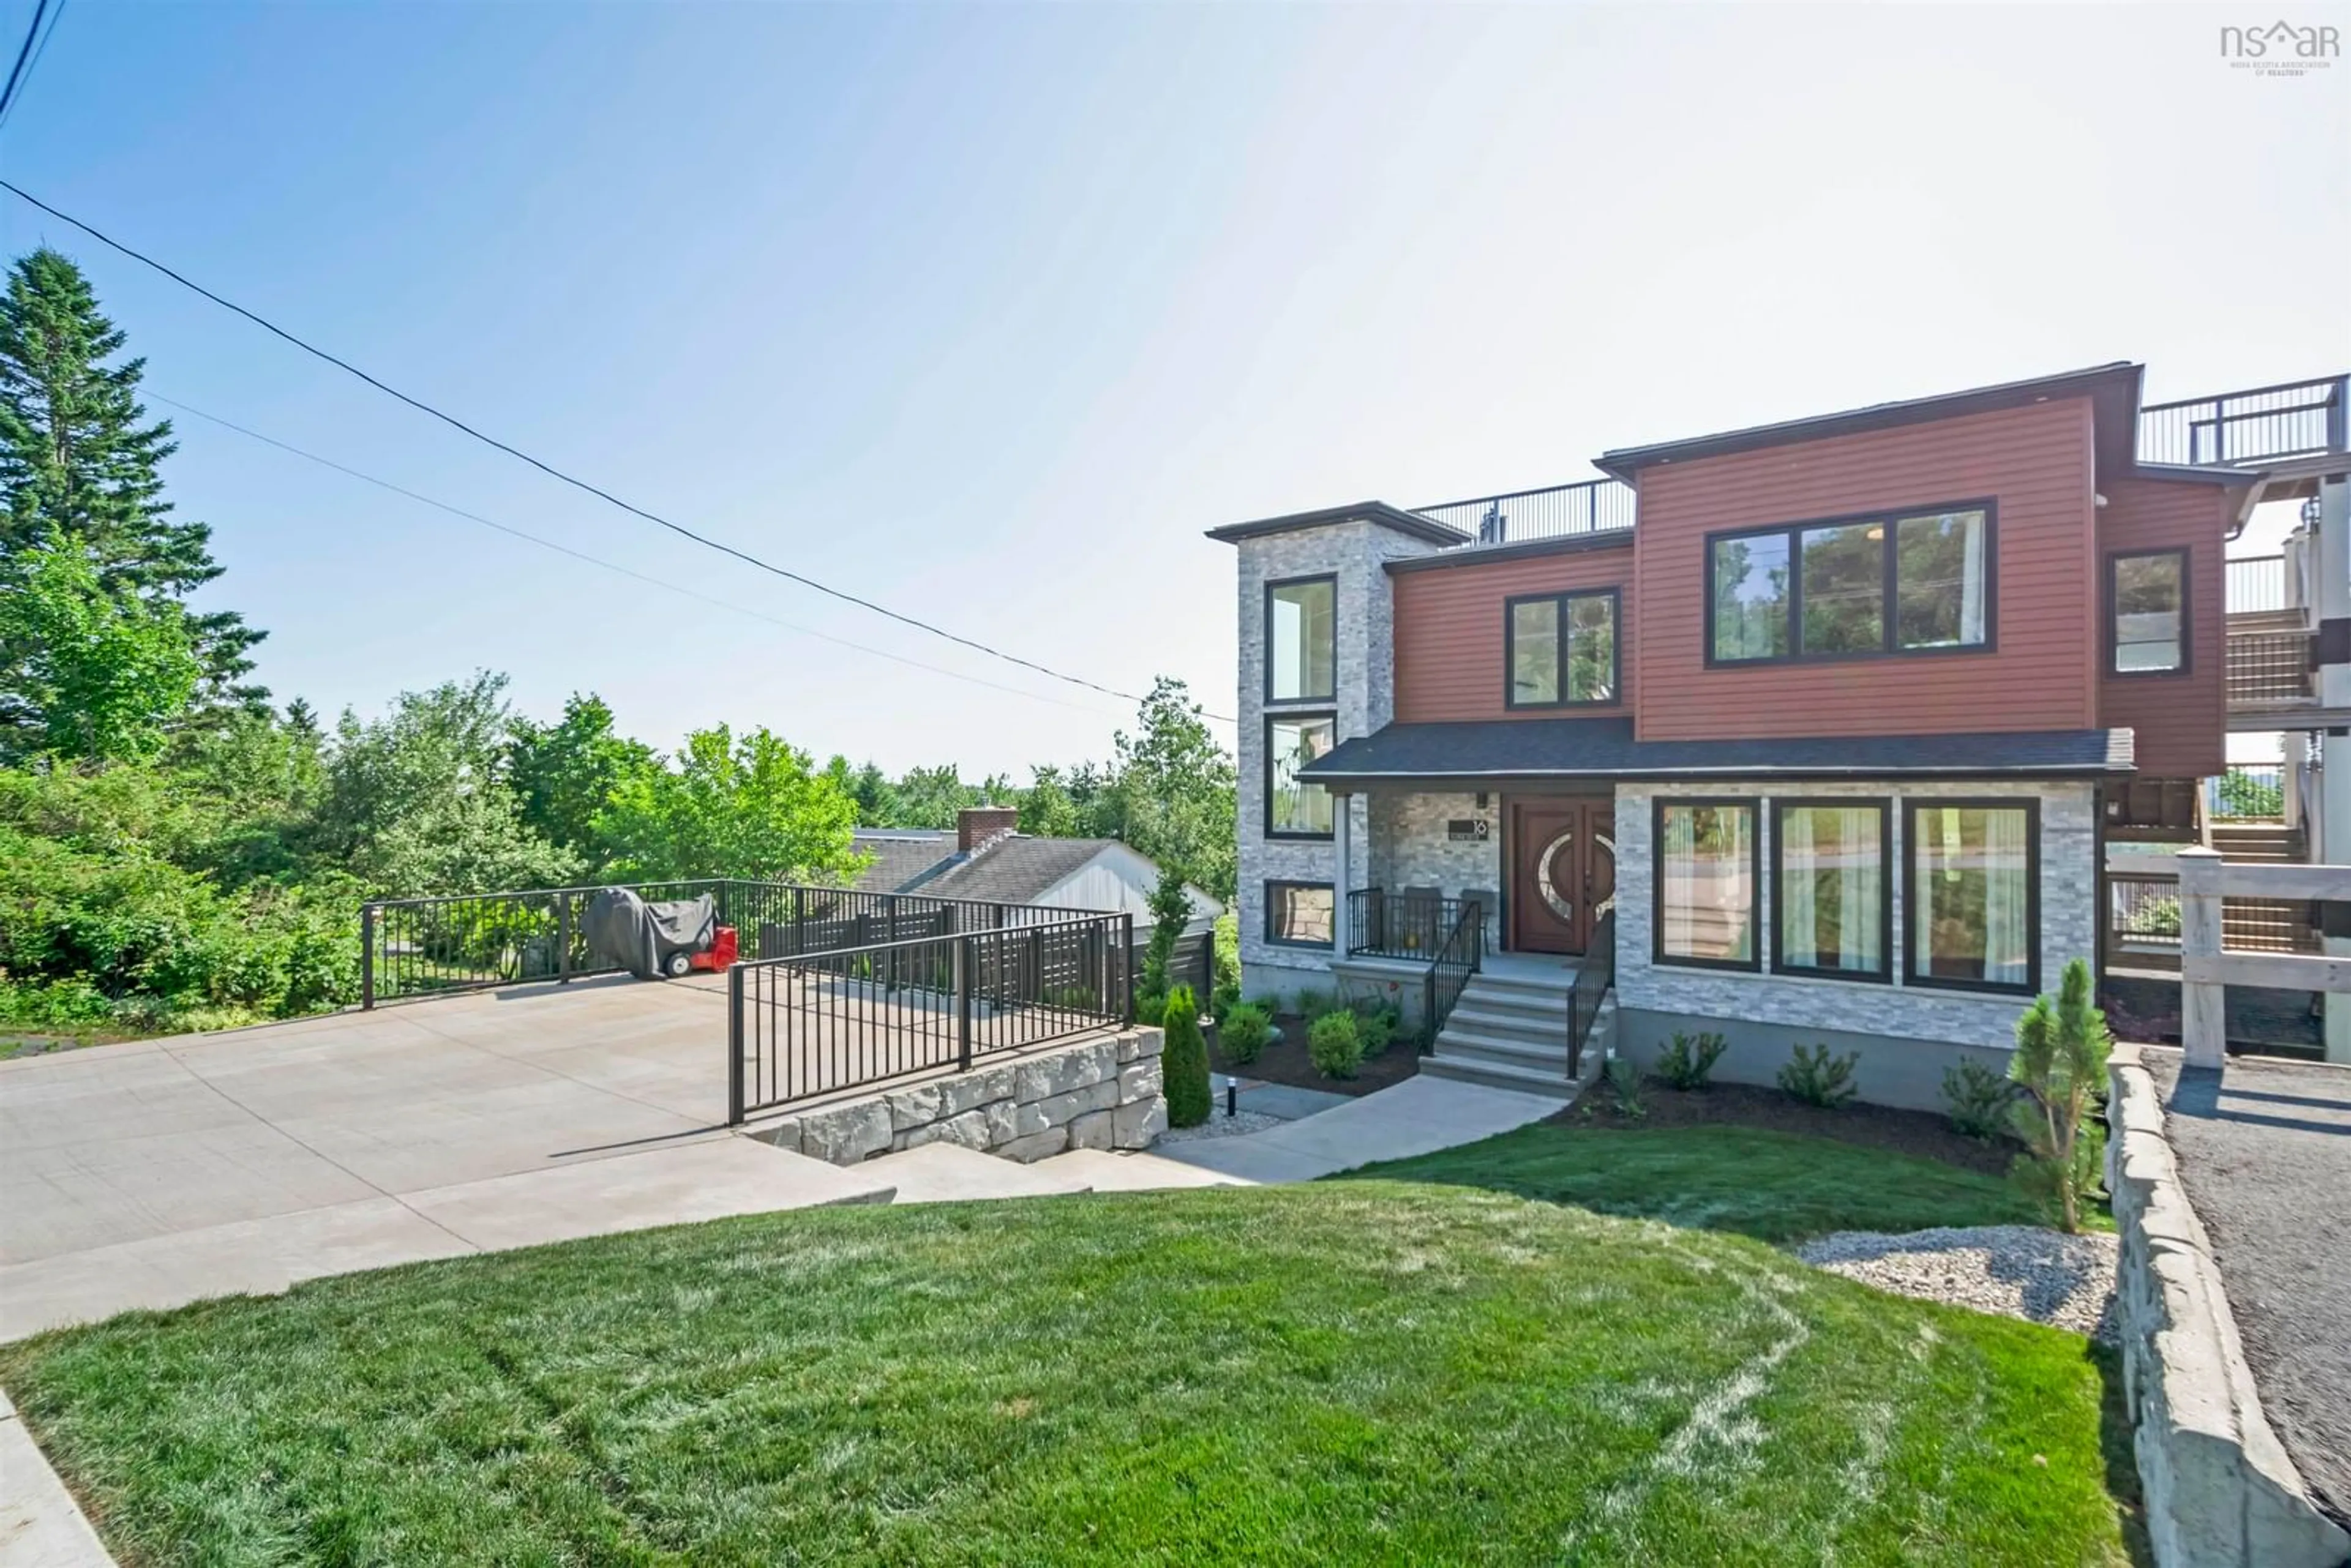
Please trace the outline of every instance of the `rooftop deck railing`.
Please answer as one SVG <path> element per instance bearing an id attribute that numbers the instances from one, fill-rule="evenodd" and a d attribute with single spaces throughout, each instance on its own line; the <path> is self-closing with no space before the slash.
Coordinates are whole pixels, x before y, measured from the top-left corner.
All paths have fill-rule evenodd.
<path id="1" fill-rule="evenodd" d="M 2351 376 L 2338 376 L 2265 386 L 2141 408 L 2137 455 L 2142 463 L 2180 465 L 2237 466 L 2351 450 L 2346 435 L 2346 404 L 2351 402 Z"/>
<path id="2" fill-rule="evenodd" d="M 2235 558 L 2226 560 L 2225 610 L 2230 614 L 2273 612 L 2298 607 L 2289 601 L 2284 556 L 2279 554 Z"/>
<path id="3" fill-rule="evenodd" d="M 1631 529 L 1635 521 L 1635 492 L 1631 487 L 1611 477 L 1533 490 L 1489 496 L 1414 508 L 1417 514 L 1461 530 L 1476 545 L 1489 547 L 1550 538 Z"/>

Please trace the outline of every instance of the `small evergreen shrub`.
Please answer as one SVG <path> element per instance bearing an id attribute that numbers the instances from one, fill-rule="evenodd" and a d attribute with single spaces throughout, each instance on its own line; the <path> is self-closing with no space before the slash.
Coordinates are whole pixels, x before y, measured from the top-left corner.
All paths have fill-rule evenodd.
<path id="1" fill-rule="evenodd" d="M 1311 1061 L 1322 1076 L 1334 1079 L 1354 1078 L 1365 1052 L 1355 1014 L 1349 1011 L 1329 1011 L 1314 1020 L 1308 1029 L 1308 1051 Z"/>
<path id="2" fill-rule="evenodd" d="M 2011 1105 L 2018 1094 L 2018 1087 L 2006 1077 L 1970 1059 L 1946 1071 L 1941 1082 L 1949 1122 L 1961 1134 L 1991 1143 L 2011 1126 Z"/>
<path id="3" fill-rule="evenodd" d="M 1638 1120 L 1646 1117 L 1647 1108 L 1643 1092 L 1641 1071 L 1630 1058 L 1612 1055 L 1605 1062 L 1605 1074 L 1621 1113 L 1629 1118 Z"/>
<path id="4" fill-rule="evenodd" d="M 1220 981 L 1213 991 L 1211 1000 L 1211 1015 L 1221 1023 L 1227 1019 L 1232 1011 L 1242 1004 L 1242 992 L 1238 979 L 1228 983 Z"/>
<path id="5" fill-rule="evenodd" d="M 1178 985 L 1166 996 L 1164 1009 L 1165 1042 L 1162 1060 L 1164 1090 L 1171 1127 L 1196 1127 L 1210 1119 L 1212 1102 L 1206 1043 L 1198 1024 L 1196 1003 L 1190 988 Z"/>
<path id="6" fill-rule="evenodd" d="M 1381 1006 L 1364 1009 L 1358 1014 L 1358 1034 L 1362 1043 L 1362 1054 L 1366 1058 L 1377 1055 L 1387 1048 L 1395 1037 L 1399 1016 L 1395 1009 Z"/>
<path id="7" fill-rule="evenodd" d="M 2077 957 L 2065 967 L 2057 998 L 2039 997 L 2016 1024 L 2017 1047 L 2010 1061 L 2010 1075 L 2026 1094 L 2010 1108 L 2012 1124 L 2032 1152 L 2018 1156 L 2011 1175 L 2020 1186 L 2049 1206 L 2068 1233 L 2080 1230 L 2082 1203 L 2098 1190 L 2103 1163 L 2104 1132 L 2094 1113 L 2109 1091 L 2107 1060 L 2113 1041 L 2103 1012 L 2092 1004 L 2092 978 L 2086 962 Z"/>
<path id="8" fill-rule="evenodd" d="M 1661 1047 L 1654 1065 L 1655 1074 L 1674 1089 L 1687 1091 L 1706 1088 L 1713 1067 L 1727 1049 L 1728 1041 L 1721 1033 L 1709 1031 L 1692 1035 L 1677 1030 L 1668 1044 Z"/>
<path id="9" fill-rule="evenodd" d="M 1220 1027 L 1220 1042 L 1227 1059 L 1238 1064 L 1254 1061 L 1272 1038 L 1272 1026 L 1265 1010 L 1257 1004 L 1242 1002 L 1236 1004 L 1226 1012 Z"/>
<path id="10" fill-rule="evenodd" d="M 1134 1005 L 1135 1021 L 1139 1026 L 1156 1027 L 1162 1025 L 1168 996 L 1142 990 L 1137 993 Z"/>
<path id="11" fill-rule="evenodd" d="M 1800 1044 L 1793 1048 L 1792 1059 L 1777 1074 L 1778 1086 L 1795 1099 L 1823 1109 L 1838 1109 L 1855 1099 L 1858 1091 L 1851 1082 L 1858 1061 L 1858 1051 L 1834 1057 L 1824 1042 L 1809 1049 Z"/>

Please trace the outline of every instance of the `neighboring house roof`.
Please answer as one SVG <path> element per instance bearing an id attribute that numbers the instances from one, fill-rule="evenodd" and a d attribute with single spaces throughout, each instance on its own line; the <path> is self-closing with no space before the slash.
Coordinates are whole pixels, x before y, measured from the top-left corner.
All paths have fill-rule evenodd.
<path id="1" fill-rule="evenodd" d="M 854 832 L 852 847 L 873 857 L 852 885 L 856 891 L 873 893 L 897 892 L 956 853 L 957 838 L 954 831 L 879 830 Z"/>
<path id="2" fill-rule="evenodd" d="M 1207 538 L 1226 542 L 1358 520 L 1374 523 L 1429 543 L 1448 547 L 1470 542 L 1471 535 L 1433 519 L 1375 499 L 1311 511 L 1224 525 L 1206 530 Z"/>
<path id="3" fill-rule="evenodd" d="M 913 890 L 926 895 L 1010 904 L 1029 904 L 1092 862 L 1116 841 L 1099 839 L 1070 839 L 1015 836 L 1003 840 L 932 874 Z"/>
<path id="4" fill-rule="evenodd" d="M 1119 840 L 1098 838 L 1054 838 L 1011 834 L 967 854 L 958 852 L 956 831 L 927 830 L 860 830 L 852 836 L 855 848 L 874 857 L 852 885 L 859 892 L 908 894 L 984 902 L 1078 907 L 1070 896 L 1054 896 L 1056 889 L 1105 859 L 1128 874 L 1125 880 L 1147 893 L 1158 879 L 1155 863 Z M 1213 916 L 1222 907 L 1207 894 L 1193 887 L 1192 897 L 1197 913 Z"/>
<path id="5" fill-rule="evenodd" d="M 1390 725 L 1370 736 L 1349 740 L 1299 770 L 1301 779 L 1325 781 L 1471 779 L 1526 779 L 1592 777 L 1636 779 L 2093 777 L 2134 771 L 2133 733 L 2129 728 L 1952 735 L 1636 741 L 1629 716 L 1584 719 L 1541 719 Z"/>

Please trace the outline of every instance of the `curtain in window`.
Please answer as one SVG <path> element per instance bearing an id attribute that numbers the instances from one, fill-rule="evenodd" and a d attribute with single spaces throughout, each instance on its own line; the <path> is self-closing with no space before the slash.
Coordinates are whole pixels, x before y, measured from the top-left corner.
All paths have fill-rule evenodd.
<path id="1" fill-rule="evenodd" d="M 1964 514 L 1962 520 L 1963 537 L 1959 642 L 1963 645 L 1979 645 L 1985 641 L 1985 517 L 1981 512 Z"/>
<path id="2" fill-rule="evenodd" d="M 1659 865 L 1661 905 L 1660 950 L 1665 956 L 1745 964 L 1754 953 L 1753 818 L 1749 807 L 1667 804 L 1663 810 Z"/>
<path id="3" fill-rule="evenodd" d="M 1945 978 L 2021 987 L 2030 982 L 2032 951 L 2029 815 L 2022 807 L 1921 807 L 1912 818 L 1916 838 L 1911 849 L 1915 893 L 1915 927 L 1910 936 L 1915 972 L 1923 978 Z"/>
<path id="4" fill-rule="evenodd" d="M 1984 811 L 1985 910 L 1985 957 L 1983 977 L 1988 982 L 2022 986 L 2030 978 L 2029 951 L 2027 818 L 2022 810 L 1998 810 Z"/>
<path id="5" fill-rule="evenodd" d="M 1876 805 L 1793 807 L 1782 810 L 1779 826 L 1782 899 L 1779 961 L 1789 966 L 1865 974 L 1882 973 L 1885 964 L 1881 915 L 1885 892 L 1881 812 Z"/>

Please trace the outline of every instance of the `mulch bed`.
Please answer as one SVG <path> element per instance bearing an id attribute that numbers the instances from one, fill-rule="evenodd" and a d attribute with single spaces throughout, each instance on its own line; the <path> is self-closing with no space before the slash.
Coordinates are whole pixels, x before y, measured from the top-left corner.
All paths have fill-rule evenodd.
<path id="1" fill-rule="evenodd" d="M 1573 1105 L 1550 1120 L 1557 1125 L 1617 1128 L 1665 1128 L 1693 1125 L 1729 1124 L 1821 1137 L 1865 1147 L 1882 1148 L 1994 1176 L 2004 1176 L 2022 1145 L 2008 1142 L 1986 1144 L 1955 1132 L 1941 1114 L 1853 1103 L 1834 1111 L 1805 1104 L 1777 1090 L 1719 1082 L 1697 1091 L 1677 1091 L 1651 1077 L 1643 1081 L 1646 1116 L 1636 1120 L 1622 1113 L 1615 1096 L 1604 1082 L 1594 1085 Z"/>
<path id="2" fill-rule="evenodd" d="M 1353 1096 L 1364 1095 L 1402 1082 L 1416 1074 L 1419 1056 L 1414 1040 L 1395 1038 L 1381 1054 L 1364 1059 L 1353 1079 L 1332 1079 L 1322 1074 L 1307 1055 L 1305 1020 L 1287 1012 L 1272 1019 L 1282 1037 L 1268 1045 L 1254 1061 L 1245 1064 L 1229 1061 L 1220 1048 L 1211 1051 L 1211 1071 L 1236 1074 L 1259 1081 Z"/>

